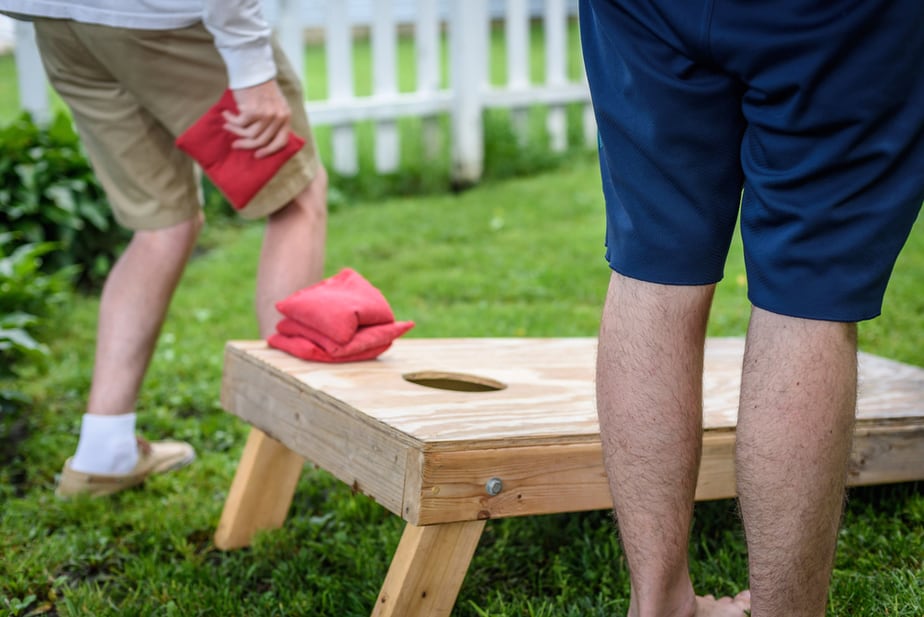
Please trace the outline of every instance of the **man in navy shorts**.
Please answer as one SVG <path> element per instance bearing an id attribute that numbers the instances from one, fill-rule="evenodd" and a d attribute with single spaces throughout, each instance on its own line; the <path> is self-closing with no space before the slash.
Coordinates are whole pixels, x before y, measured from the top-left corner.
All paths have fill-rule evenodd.
<path id="1" fill-rule="evenodd" d="M 584 57 L 599 129 L 600 159 L 607 214 L 607 258 L 613 271 L 602 319 L 597 366 L 597 399 L 606 466 L 631 578 L 630 617 L 698 616 L 819 617 L 825 614 L 856 406 L 858 321 L 877 317 L 895 260 L 919 213 L 924 193 L 924 2 L 913 0 L 852 2 L 820 0 L 745 2 L 738 0 L 581 0 L 580 13 Z M 738 489 L 749 554 L 750 589 L 733 598 L 696 597 L 688 570 L 688 542 L 701 449 L 703 352 L 710 304 L 722 272 L 739 211 L 752 310 L 744 359 L 736 451 Z"/>

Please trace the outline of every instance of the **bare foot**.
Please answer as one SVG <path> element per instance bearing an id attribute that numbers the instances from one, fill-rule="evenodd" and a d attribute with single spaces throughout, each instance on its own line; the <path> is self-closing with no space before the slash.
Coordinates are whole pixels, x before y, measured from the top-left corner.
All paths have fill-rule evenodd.
<path id="1" fill-rule="evenodd" d="M 711 595 L 696 598 L 697 606 L 695 617 L 744 617 L 750 609 L 750 595 L 749 591 L 745 590 L 736 595 L 734 598 L 728 597 L 716 599 Z"/>

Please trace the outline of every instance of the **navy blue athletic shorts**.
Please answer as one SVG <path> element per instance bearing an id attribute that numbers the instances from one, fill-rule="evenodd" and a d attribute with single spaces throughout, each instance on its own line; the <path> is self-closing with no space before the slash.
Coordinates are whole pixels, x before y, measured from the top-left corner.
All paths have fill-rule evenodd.
<path id="1" fill-rule="evenodd" d="M 890 274 L 924 201 L 924 0 L 580 0 L 582 48 L 599 130 L 602 178 L 607 211 L 607 259 L 612 269 L 628 277 L 661 284 L 702 285 L 720 281 L 740 208 L 749 298 L 755 306 L 775 313 L 812 319 L 851 322 L 877 317 Z"/>

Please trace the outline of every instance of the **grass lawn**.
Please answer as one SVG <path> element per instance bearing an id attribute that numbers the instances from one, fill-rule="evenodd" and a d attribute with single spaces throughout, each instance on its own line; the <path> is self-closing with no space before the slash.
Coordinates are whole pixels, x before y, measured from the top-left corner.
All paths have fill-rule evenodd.
<path id="1" fill-rule="evenodd" d="M 138 406 L 140 430 L 152 437 L 170 435 L 191 441 L 201 455 L 193 466 L 109 499 L 60 501 L 53 497 L 54 476 L 74 447 L 91 368 L 97 298 L 77 296 L 60 319 L 47 372 L 30 377 L 27 386 L 38 402 L 21 424 L 17 440 L 3 445 L 6 463 L 0 469 L 0 612 L 16 615 L 313 615 L 338 617 L 368 615 L 401 532 L 400 520 L 319 470 L 308 467 L 300 480 L 288 521 L 282 529 L 260 534 L 252 548 L 228 553 L 216 551 L 211 540 L 248 428 L 221 410 L 218 399 L 224 340 L 256 336 L 251 306 L 261 227 L 222 224 L 207 230 L 172 307 Z M 327 273 L 349 266 L 358 269 L 387 295 L 398 318 L 417 321 L 409 336 L 595 336 L 608 272 L 602 257 L 602 202 L 595 159 L 589 155 L 541 176 L 486 183 L 465 193 L 344 204 L 331 213 Z M 628 596 L 627 570 L 608 511 L 490 521 L 453 614 L 462 617 L 584 617 L 625 615 Z M 913 483 L 853 490 L 847 503 L 830 603 L 829 615 L 922 617 L 924 607 L 924 484 Z M 861 325 L 862 349 L 924 367 L 924 223 L 919 222 L 897 267 L 882 318 Z M 691 547 L 695 585 L 704 592 L 730 593 L 746 585 L 746 559 L 733 501 L 698 504 Z M 737 240 L 715 303 L 710 335 L 743 335 L 748 309 L 740 248 Z"/>

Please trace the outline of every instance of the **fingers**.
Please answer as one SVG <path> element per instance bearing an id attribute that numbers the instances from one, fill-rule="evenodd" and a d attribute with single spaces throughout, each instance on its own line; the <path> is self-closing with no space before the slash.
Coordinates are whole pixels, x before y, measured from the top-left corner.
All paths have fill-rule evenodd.
<path id="1" fill-rule="evenodd" d="M 255 153 L 255 158 L 263 158 L 281 150 L 286 146 L 289 140 L 289 132 L 288 123 L 286 123 L 284 129 L 278 130 L 268 145 L 257 150 Z"/>
<path id="2" fill-rule="evenodd" d="M 288 141 L 290 127 L 287 114 L 283 116 L 260 116 L 243 112 L 235 116 L 225 112 L 226 123 L 224 129 L 240 138 L 231 143 L 233 148 L 240 149 L 256 150 L 255 155 L 258 159 L 269 155 L 283 148 Z"/>
<path id="3" fill-rule="evenodd" d="M 234 91 L 239 112 L 235 114 L 224 111 L 225 129 L 239 138 L 232 143 L 232 148 L 253 150 L 256 158 L 266 157 L 284 148 L 288 142 L 290 130 L 290 110 L 275 81 L 271 81 L 249 88 Z"/>

